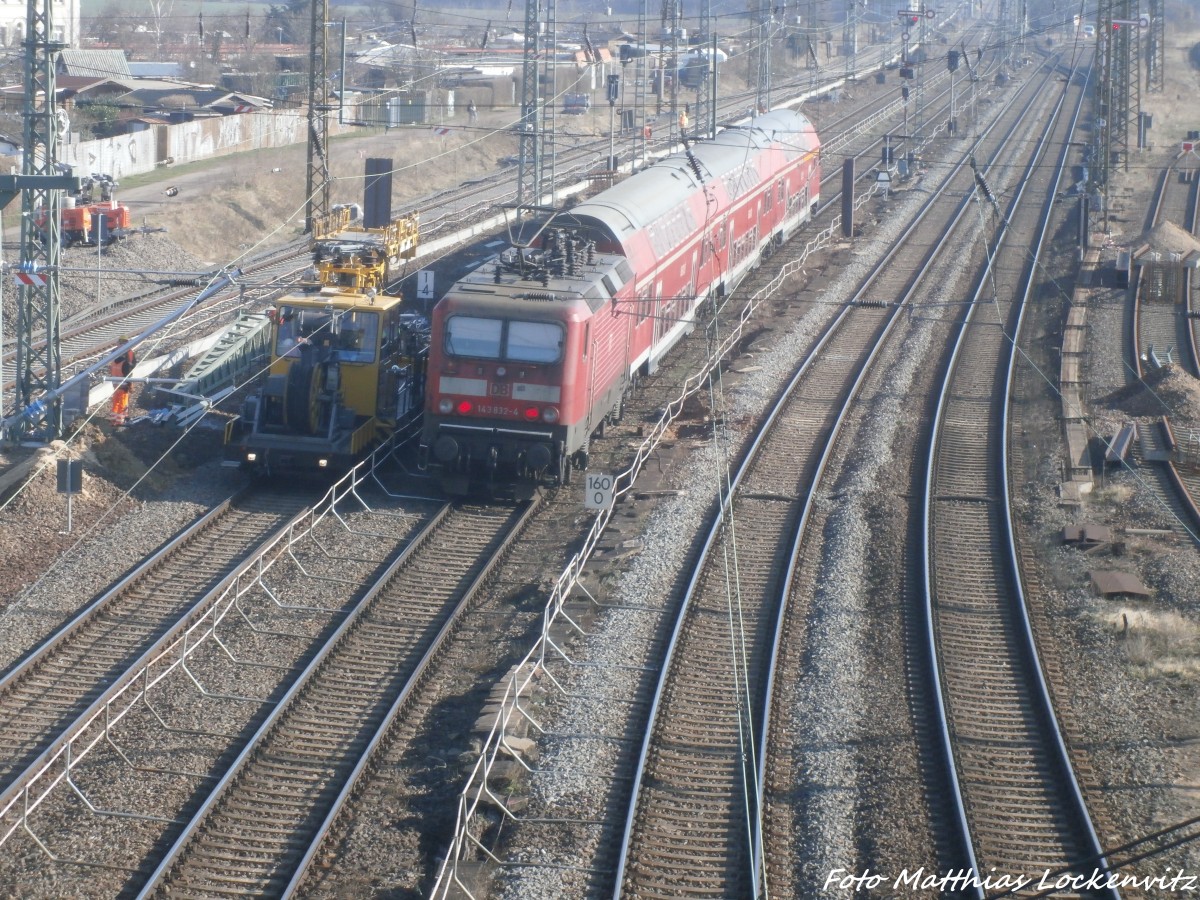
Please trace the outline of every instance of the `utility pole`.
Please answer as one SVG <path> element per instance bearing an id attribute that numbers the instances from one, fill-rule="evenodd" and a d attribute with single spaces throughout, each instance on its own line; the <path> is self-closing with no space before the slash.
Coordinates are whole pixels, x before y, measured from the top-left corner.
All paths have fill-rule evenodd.
<path id="1" fill-rule="evenodd" d="M 858 25 L 859 11 L 857 2 L 847 2 L 846 5 L 842 39 L 842 51 L 845 63 L 844 70 L 844 76 L 849 80 L 853 78 L 855 62 L 857 58 L 858 48 Z"/>
<path id="2" fill-rule="evenodd" d="M 311 0 L 309 78 L 307 123 L 308 128 L 305 232 L 312 234 L 315 222 L 323 220 L 330 212 L 331 180 L 327 154 L 329 137 L 328 115 L 333 108 L 329 97 L 327 40 L 328 0 Z"/>
<path id="3" fill-rule="evenodd" d="M 640 0 L 638 7 L 637 42 L 636 55 L 633 61 L 635 70 L 634 87 L 634 125 L 632 139 L 633 147 L 631 173 L 643 169 L 646 164 L 648 147 L 647 130 L 651 127 L 646 117 L 646 93 L 650 74 L 647 36 L 648 26 L 648 0 Z M 628 90 L 628 80 L 625 88 Z"/>
<path id="4" fill-rule="evenodd" d="M 1143 29 L 1152 29 L 1152 16 L 1139 15 L 1133 0 L 1100 0 L 1097 10 L 1096 27 L 1097 54 L 1100 59 L 1100 76 L 1097 81 L 1098 101 L 1095 164 L 1092 170 L 1093 184 L 1098 187 L 1102 198 L 1104 227 L 1108 227 L 1109 188 L 1113 166 L 1120 164 L 1127 170 L 1129 165 L 1129 133 L 1140 114 L 1140 55 L 1138 45 L 1138 33 Z"/>
<path id="5" fill-rule="evenodd" d="M 0 176 L 0 207 L 20 192 L 22 196 L 21 244 L 17 275 L 19 281 L 16 338 L 16 411 L 23 416 L 15 432 L 53 437 L 62 436 L 63 423 L 61 402 L 57 397 L 48 403 L 40 399 L 61 386 L 60 311 L 59 307 L 60 219 L 62 190 L 79 190 L 80 179 L 64 172 L 57 160 L 59 122 L 56 109 L 55 57 L 67 45 L 57 39 L 52 17 L 52 0 L 28 0 L 25 39 L 22 175 Z"/>
<path id="6" fill-rule="evenodd" d="M 526 0 L 522 63 L 520 118 L 518 141 L 518 181 L 516 195 L 516 205 L 519 210 L 529 205 L 536 205 L 541 186 L 538 136 L 541 129 L 541 112 L 538 57 L 539 53 L 539 5 L 537 0 Z"/>
<path id="7" fill-rule="evenodd" d="M 555 147 L 556 125 L 555 121 L 558 108 L 557 73 L 556 57 L 557 49 L 557 0 L 545 0 L 545 24 L 544 47 L 541 56 L 541 81 L 546 87 L 541 129 L 538 133 L 538 155 L 541 165 L 543 191 L 550 196 L 550 205 L 554 208 L 553 194 L 556 182 L 556 158 Z"/>
<path id="8" fill-rule="evenodd" d="M 1099 130 L 1101 138 L 1103 183 L 1106 187 L 1112 166 L 1119 164 L 1128 172 L 1131 128 L 1135 128 L 1140 111 L 1139 33 L 1143 22 L 1147 28 L 1150 23 L 1145 18 L 1139 19 L 1134 0 L 1101 0 L 1097 13 L 1097 40 L 1102 41 L 1103 63 L 1099 85 L 1101 92 L 1100 114 L 1104 124 Z"/>

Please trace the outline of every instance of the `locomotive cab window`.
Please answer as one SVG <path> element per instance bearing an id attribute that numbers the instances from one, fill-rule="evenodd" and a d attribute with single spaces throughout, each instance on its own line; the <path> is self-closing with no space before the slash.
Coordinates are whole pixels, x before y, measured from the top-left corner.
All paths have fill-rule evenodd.
<path id="1" fill-rule="evenodd" d="M 550 322 L 509 321 L 457 315 L 449 318 L 446 324 L 445 350 L 449 355 L 533 363 L 554 363 L 561 359 L 564 330 L 562 324 Z"/>
<path id="2" fill-rule="evenodd" d="M 372 363 L 375 358 L 375 348 L 378 342 L 379 318 L 378 313 L 353 311 L 343 314 L 337 320 L 334 348 L 340 361 L 354 363 Z"/>
<path id="3" fill-rule="evenodd" d="M 492 359 L 499 359 L 501 354 L 502 320 L 463 316 L 451 316 L 446 324 L 445 351 L 454 356 L 465 356 Z"/>
<path id="4" fill-rule="evenodd" d="M 286 306 L 278 309 L 275 353 L 277 357 L 297 357 L 302 344 L 322 345 L 327 343 L 335 353 L 335 358 L 342 362 L 369 363 L 374 361 L 379 329 L 379 318 L 376 312 L 349 312 L 334 316 L 328 310 Z"/>
<path id="5" fill-rule="evenodd" d="M 505 358 L 509 360 L 537 363 L 554 363 L 561 357 L 563 337 L 563 327 L 557 323 L 549 322 L 527 322 L 513 321 L 508 323 Z"/>
<path id="6" fill-rule="evenodd" d="M 281 306 L 278 312 L 278 325 L 275 338 L 275 356 L 299 356 L 301 344 L 329 344 L 336 360 L 343 362 L 373 362 L 379 337 L 379 315 L 373 312 L 348 312 L 336 316 L 325 310 L 315 310 L 300 306 Z"/>

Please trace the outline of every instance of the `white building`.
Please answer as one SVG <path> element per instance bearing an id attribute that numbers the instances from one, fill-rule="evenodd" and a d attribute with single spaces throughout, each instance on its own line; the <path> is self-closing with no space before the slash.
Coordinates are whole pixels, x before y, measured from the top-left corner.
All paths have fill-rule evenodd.
<path id="1" fill-rule="evenodd" d="M 28 4 L 27 0 L 0 0 L 0 48 L 13 48 L 22 49 L 21 44 L 25 40 Z M 66 44 L 71 47 L 78 46 L 80 35 L 80 0 L 50 0 L 51 4 L 52 39 Z"/>

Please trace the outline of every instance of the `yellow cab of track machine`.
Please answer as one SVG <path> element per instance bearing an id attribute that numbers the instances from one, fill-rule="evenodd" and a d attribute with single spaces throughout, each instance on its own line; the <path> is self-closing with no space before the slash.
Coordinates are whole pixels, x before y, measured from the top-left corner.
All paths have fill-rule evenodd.
<path id="1" fill-rule="evenodd" d="M 402 299 L 359 287 L 371 278 L 371 268 L 360 263 L 342 271 L 330 261 L 323 261 L 299 288 L 274 301 L 271 362 L 259 390 L 246 401 L 241 415 L 226 431 L 226 462 L 262 474 L 341 472 L 355 463 L 406 420 L 420 413 L 428 345 L 428 323 L 423 316 L 405 309 Z"/>

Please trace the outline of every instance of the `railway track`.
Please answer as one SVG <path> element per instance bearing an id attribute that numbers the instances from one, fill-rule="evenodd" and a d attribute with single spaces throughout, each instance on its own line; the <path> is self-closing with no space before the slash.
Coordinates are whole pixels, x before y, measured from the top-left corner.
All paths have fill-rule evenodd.
<path id="1" fill-rule="evenodd" d="M 0 879 L 87 892 L 182 896 L 276 896 L 292 892 L 319 853 L 323 841 L 389 738 L 392 721 L 429 702 L 421 686 L 434 660 L 458 640 L 457 629 L 492 569 L 532 516 L 536 503 L 520 508 L 443 506 L 431 516 L 429 500 L 391 496 L 368 472 L 342 489 L 339 496 L 362 507 L 354 517 L 327 499 L 328 511 L 306 523 L 307 531 L 243 564 L 227 589 L 182 633 L 165 635 L 158 655 L 146 654 L 92 705 L 93 713 L 55 741 L 56 754 L 24 783 L 24 791 L 0 815 Z M 96 796 L 97 785 L 119 786 L 92 815 L 80 814 L 77 797 Z M 115 822 L 103 810 L 107 806 L 125 810 Z"/>
<path id="2" fill-rule="evenodd" d="M 1162 366 L 1174 364 L 1193 374 L 1200 373 L 1200 360 L 1195 351 L 1200 322 L 1192 313 L 1192 270 L 1175 267 L 1172 275 L 1169 266 L 1139 266 L 1130 295 L 1127 328 L 1132 364 L 1126 372 L 1126 383 L 1138 385 L 1158 397 L 1144 379 Z M 1200 544 L 1200 517 L 1198 509 L 1200 481 L 1191 467 L 1175 463 L 1173 439 L 1155 423 L 1139 426 L 1139 439 L 1130 452 L 1136 468 L 1146 474 L 1141 483 L 1167 517 L 1169 527 L 1182 538 Z M 1164 170 L 1148 217 L 1155 225 L 1168 221 L 1191 233 L 1195 230 L 1200 203 L 1200 183 L 1193 179 L 1185 181 L 1175 164 Z M 1160 400 L 1164 422 L 1172 411 Z"/>
<path id="3" fill-rule="evenodd" d="M 198 601 L 220 588 L 241 561 L 295 519 L 313 497 L 302 493 L 257 491 L 244 493 L 223 503 L 173 539 L 0 676 L 0 808 L 6 806 L 9 792 L 20 785 L 20 773 L 30 770 L 63 729 L 83 715 L 102 692 L 191 611 Z"/>
<path id="4" fill-rule="evenodd" d="M 198 601 L 193 597 L 153 643 L 112 664 L 115 676 L 90 687 L 83 711 L 64 728 L 55 728 L 43 753 L 14 778 L 0 800 L 0 880 L 19 879 L 35 892 L 38 878 L 63 879 L 69 871 L 139 871 L 145 857 L 153 860 L 164 828 L 172 823 L 201 784 L 230 759 L 232 747 L 240 747 L 249 727 L 275 704 L 279 686 L 294 678 L 304 651 L 343 613 L 330 596 L 354 591 L 357 580 L 384 564 L 390 540 L 404 541 L 421 515 L 379 516 L 365 509 L 387 528 L 359 534 L 349 529 L 350 505 L 365 506 L 359 493 L 369 485 L 361 470 L 332 488 L 320 502 L 297 515 L 276 516 L 283 524 L 269 540 L 244 541 L 239 551 L 220 549 L 235 543 L 232 535 L 209 550 L 213 556 L 229 554 L 238 564 Z M 115 823 L 105 804 L 93 805 L 81 785 L 95 778 L 123 787 L 113 802 L 121 809 L 148 809 L 115 814 L 116 834 L 100 837 Z M 155 592 L 168 594 L 200 563 L 190 558 L 160 583 Z M 119 881 L 104 886 L 94 880 L 77 892 L 117 890 Z M 34 849 L 34 870 L 21 868 L 30 842 Z M 37 695 L 27 704 L 34 712 L 52 703 Z M 69 851 L 56 853 L 49 848 L 62 840 L 71 844 Z M 80 816 L 72 797 L 93 813 Z M 90 841 L 96 852 L 78 853 Z M 336 540 L 336 556 L 328 548 Z"/>
<path id="5" fill-rule="evenodd" d="M 756 839 L 751 826 L 757 801 L 754 747 L 762 748 L 761 740 L 739 743 L 737 733 L 752 722 L 757 729 L 764 678 L 769 678 L 762 645 L 770 646 L 778 597 L 769 597 L 788 568 L 792 526 L 807 490 L 804 480 L 813 478 L 821 449 L 828 447 L 828 416 L 836 418 L 879 330 L 898 313 L 900 306 L 867 300 L 870 284 L 846 307 L 839 321 L 821 340 L 835 374 L 847 379 L 839 388 L 810 374 L 797 390 L 797 410 L 780 414 L 783 450 L 773 460 L 778 470 L 791 472 L 791 478 L 766 474 L 755 488 L 741 487 L 735 494 L 737 530 L 753 534 L 755 551 L 739 550 L 737 566 L 740 629 L 730 638 L 727 583 L 720 550 L 687 592 L 695 618 L 677 627 L 668 669 L 682 679 L 659 691 L 656 700 L 627 699 L 632 719 L 644 708 L 660 709 L 668 696 L 675 714 L 660 712 L 655 720 L 662 733 L 645 741 L 656 749 L 643 757 L 646 768 L 634 781 L 647 786 L 644 798 L 623 801 L 622 777 L 595 802 L 605 810 L 630 809 L 628 850 L 623 851 L 611 824 L 594 812 L 577 814 L 609 836 L 596 842 L 584 836 L 577 840 L 592 853 L 570 865 L 588 885 L 560 888 L 566 894 L 594 896 L 613 890 L 643 896 L 711 893 L 715 896 L 737 896 L 754 890 Z M 876 282 L 870 296 L 896 296 L 901 304 L 916 285 L 912 273 L 924 269 L 930 249 L 927 244 L 898 252 L 891 260 L 895 283 Z M 533 847 L 562 844 L 565 823 L 546 809 L 555 836 L 523 821 L 506 845 L 518 851 L 513 863 L 535 867 Z M 613 861 L 627 852 L 626 883 L 611 884 Z M 970 195 L 971 173 L 963 167 L 949 192 Z M 949 226 L 931 216 L 920 224 L 922 234 L 940 235 Z M 732 669 L 725 649 L 736 639 L 747 661 Z M 733 526 L 727 523 L 711 535 L 708 548 L 724 547 Z M 645 815 L 646 832 L 634 823 L 634 809 Z M 961 216 L 968 203 L 962 202 L 948 218 Z M 819 448 L 806 454 L 802 449 L 814 438 Z M 716 665 L 693 673 L 699 660 Z M 684 748 L 697 752 L 689 760 Z M 799 468 L 787 469 L 788 459 Z"/>
<path id="6" fill-rule="evenodd" d="M 943 212 L 930 201 L 894 250 L 856 295 L 823 338 L 796 378 L 733 483 L 728 511 L 709 538 L 704 567 L 685 598 L 685 617 L 671 642 L 669 670 L 658 690 L 651 716 L 653 732 L 647 737 L 636 781 L 616 894 L 631 897 L 670 896 L 682 886 L 689 896 L 758 896 L 783 873 L 765 863 L 764 840 L 774 843 L 791 833 L 790 822 L 772 822 L 783 834 L 764 839 L 762 793 L 769 749 L 778 743 L 769 737 L 773 671 L 792 573 L 819 482 L 856 395 L 899 315 L 931 288 L 919 274 L 930 270 L 939 252 L 946 252 L 971 202 L 963 185 L 973 177 L 965 162 L 934 196 L 968 196 Z M 1036 87 L 1030 86 L 1020 113 L 1005 120 L 1003 144 L 1017 134 L 1038 103 Z M 895 297 L 892 303 L 872 303 L 875 296 Z M 754 535 L 753 541 L 737 540 L 734 532 Z M 941 237 L 928 243 L 923 235 Z"/>
<path id="7" fill-rule="evenodd" d="M 1150 371 L 1168 363 L 1178 364 L 1192 374 L 1200 374 L 1200 362 L 1196 355 L 1196 321 L 1190 317 L 1191 271 L 1171 265 L 1139 265 L 1135 289 L 1132 293 L 1133 317 L 1136 324 L 1133 337 L 1133 377 L 1140 381 Z M 1155 225 L 1170 223 L 1191 234 L 1195 222 L 1200 182 L 1195 179 L 1183 181 L 1181 169 L 1173 165 L 1163 172 L 1151 217 Z"/>
<path id="8" fill-rule="evenodd" d="M 941 686 L 936 706 L 943 719 L 943 740 L 951 785 L 947 808 L 958 811 L 960 866 L 977 875 L 970 895 L 980 897 L 997 888 L 1028 887 L 1026 880 L 1046 870 L 1089 874 L 1104 861 L 1057 722 L 1038 657 L 1022 589 L 1021 558 L 1014 544 L 1008 486 L 1008 390 L 1016 357 L 1009 336 L 1019 333 L 1024 306 L 1037 270 L 1012 238 L 999 253 L 995 267 L 1001 278 L 982 285 L 960 332 L 939 402 L 927 465 L 925 495 L 925 578 L 931 683 Z M 1071 87 L 1073 108 L 1064 108 L 1041 138 L 1042 148 L 1062 147 L 1058 161 L 1039 165 L 1051 151 L 1042 150 L 1023 180 L 1021 194 L 1053 198 L 1085 91 L 1078 77 Z M 1012 232 L 1045 238 L 1051 204 L 1033 212 L 1017 198 L 1006 213 Z M 1117 896 L 1113 890 L 1084 891 L 1087 896 Z"/>
<path id="9" fill-rule="evenodd" d="M 404 702 L 411 699 L 426 665 L 453 633 L 458 619 L 495 563 L 534 510 L 535 504 L 519 509 L 476 507 L 445 508 L 384 574 L 326 644 L 197 811 L 140 893 L 141 897 L 286 896 L 303 877 L 317 847 Z"/>
<path id="10" fill-rule="evenodd" d="M 125 334 L 138 333 L 192 300 L 197 290 L 220 273 L 215 272 L 190 287 L 167 287 L 98 304 L 68 318 L 62 325 L 62 377 L 64 381 L 91 365 Z M 299 240 L 244 263 L 237 284 L 220 291 L 187 318 L 186 330 L 191 333 L 229 323 L 242 308 L 269 300 L 311 266 L 308 240 Z M 492 208 L 511 199 L 516 188 L 497 191 L 495 180 L 485 179 L 422 198 L 410 208 L 420 210 L 423 219 L 422 232 L 426 239 L 490 217 Z M 827 149 L 832 152 L 886 115 L 893 115 L 899 101 L 872 99 L 821 124 L 831 140 Z M 608 147 L 608 140 L 598 139 L 561 152 L 558 162 L 560 183 L 582 182 Z M 722 98 L 720 118 L 726 125 L 743 118 L 749 94 Z M 812 88 L 808 78 L 799 78 L 777 86 L 779 94 L 796 93 Z M 15 343 L 6 339 L 0 372 L 11 375 L 15 361 Z M 948 74 L 941 72 L 929 78 L 925 90 L 938 91 L 943 103 L 950 90 L 943 84 Z M 15 408 L 15 390 L 11 381 L 3 382 L 4 409 Z M 657 155 L 669 151 L 671 141 L 659 139 L 647 147 Z M 869 49 L 873 57 L 882 51 L 877 47 Z M 883 56 L 871 66 L 883 66 Z M 931 96 L 928 102 L 938 102 L 938 97 Z"/>

